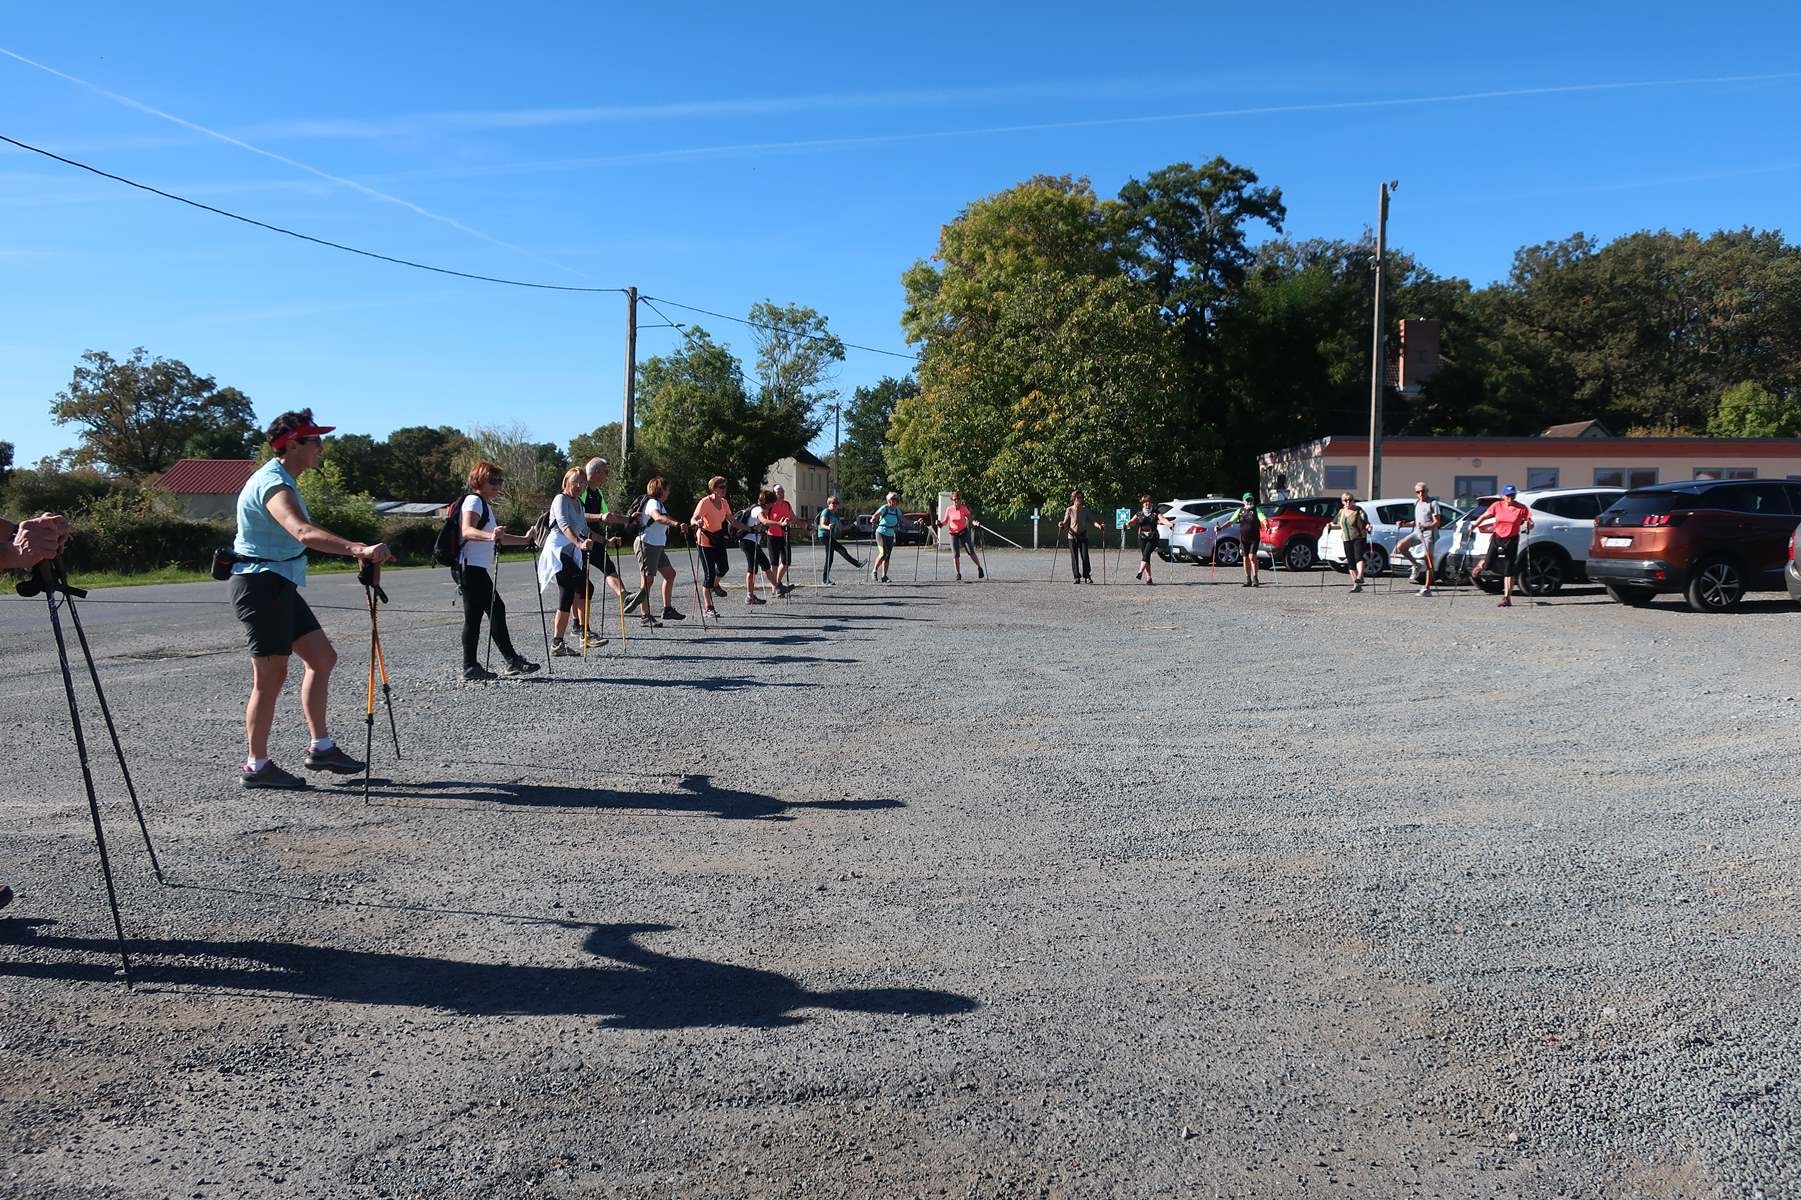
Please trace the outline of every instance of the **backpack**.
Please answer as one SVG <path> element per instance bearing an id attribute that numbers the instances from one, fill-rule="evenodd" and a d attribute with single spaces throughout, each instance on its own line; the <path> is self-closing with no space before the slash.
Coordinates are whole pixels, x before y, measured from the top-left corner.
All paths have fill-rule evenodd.
<path id="1" fill-rule="evenodd" d="M 454 574 L 460 574 L 459 562 L 462 540 L 461 527 L 465 500 L 476 493 L 468 493 L 457 501 L 443 523 L 434 542 L 431 560 L 434 566 L 441 565 L 450 567 Z M 491 511 L 486 501 L 476 496 L 480 505 L 480 524 L 485 525 L 491 517 Z"/>
<path id="2" fill-rule="evenodd" d="M 646 525 L 643 511 L 646 500 L 651 498 L 647 495 L 638 495 L 631 503 L 624 514 L 622 535 L 625 541 L 629 542 L 643 532 Z"/>
<path id="3" fill-rule="evenodd" d="M 738 535 L 741 541 L 760 541 L 760 529 L 749 528 L 752 506 L 746 506 L 732 513 L 732 521 L 744 528 Z"/>

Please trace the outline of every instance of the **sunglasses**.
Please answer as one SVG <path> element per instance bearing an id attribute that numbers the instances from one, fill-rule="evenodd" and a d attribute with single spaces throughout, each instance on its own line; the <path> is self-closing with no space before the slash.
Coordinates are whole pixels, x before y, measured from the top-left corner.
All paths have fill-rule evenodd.
<path id="1" fill-rule="evenodd" d="M 301 445 L 322 445 L 324 438 L 321 436 L 303 436 L 292 439 L 292 444 Z"/>

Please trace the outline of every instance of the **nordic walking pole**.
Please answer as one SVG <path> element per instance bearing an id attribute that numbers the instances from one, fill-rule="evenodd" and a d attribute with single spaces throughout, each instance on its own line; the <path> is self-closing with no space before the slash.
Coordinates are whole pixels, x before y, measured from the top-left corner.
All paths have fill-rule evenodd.
<path id="1" fill-rule="evenodd" d="M 484 669 L 491 669 L 492 638 L 495 612 L 499 600 L 500 590 L 499 578 L 502 553 L 497 539 L 495 545 L 495 555 L 490 602 L 488 613 L 486 648 L 484 658 Z"/>
<path id="2" fill-rule="evenodd" d="M 583 577 L 584 575 L 582 656 L 587 656 L 590 641 L 592 586 L 589 570 L 589 560 L 592 552 L 584 552 L 583 561 Z M 603 597 L 603 618 L 604 616 L 604 595 Z"/>
<path id="3" fill-rule="evenodd" d="M 76 606 L 65 597 L 65 606 L 84 656 L 94 691 L 114 749 L 129 798 L 142 835 L 154 874 L 159 884 L 166 882 L 148 832 L 147 825 L 98 674 L 94 659 Z"/>
<path id="4" fill-rule="evenodd" d="M 538 574 L 534 563 L 534 582 L 541 622 L 541 632 L 544 638 L 546 674 L 554 674 L 551 650 L 548 634 L 548 624 L 543 595 L 544 589 L 542 580 Z"/>
<path id="5" fill-rule="evenodd" d="M 371 772 L 378 642 L 375 592 L 379 585 L 379 565 L 367 562 L 358 573 L 358 582 L 364 587 L 367 606 L 371 620 L 371 635 L 367 679 L 365 724 L 366 728 L 364 784 L 365 805 L 370 804 Z"/>
<path id="6" fill-rule="evenodd" d="M 129 953 L 123 929 L 90 766 L 55 596 L 58 591 L 64 592 L 65 602 L 74 597 L 87 595 L 85 590 L 70 587 L 56 563 L 50 561 L 37 564 L 30 579 L 20 582 L 15 589 L 21 596 L 28 597 L 41 591 L 45 596 L 58 652 L 59 662 L 96 842 L 97 851 L 112 917 L 121 961 L 121 973 L 128 991 L 132 987 Z"/>
<path id="7" fill-rule="evenodd" d="M 1057 560 L 1059 553 L 1064 530 L 1061 521 L 1059 523 L 1053 545 L 1053 552 L 1051 558 L 1051 568 L 1047 576 L 1047 582 L 1054 581 Z"/>
<path id="8" fill-rule="evenodd" d="M 703 631 L 707 628 L 705 613 L 706 603 L 701 593 L 698 572 L 695 566 L 692 546 L 685 529 L 681 533 L 688 562 L 690 567 L 691 581 L 695 590 L 697 610 Z"/>

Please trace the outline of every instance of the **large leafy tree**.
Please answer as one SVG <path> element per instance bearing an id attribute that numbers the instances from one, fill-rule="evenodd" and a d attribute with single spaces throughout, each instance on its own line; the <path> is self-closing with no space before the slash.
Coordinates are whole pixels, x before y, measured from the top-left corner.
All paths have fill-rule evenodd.
<path id="1" fill-rule="evenodd" d="M 839 488 L 846 501 L 854 506 L 885 491 L 891 481 L 886 461 L 890 423 L 897 403 L 918 395 L 918 384 L 911 378 L 885 377 L 876 384 L 855 389 L 850 403 L 844 407 L 837 465 Z"/>
<path id="2" fill-rule="evenodd" d="M 448 502 L 462 493 L 466 480 L 458 468 L 474 445 L 461 430 L 448 426 L 433 427 L 411 426 L 397 429 L 388 435 L 380 480 L 379 498 L 408 501 Z"/>
<path id="3" fill-rule="evenodd" d="M 122 362 L 104 351 L 88 350 L 74 369 L 71 383 L 50 406 L 55 422 L 80 427 L 80 444 L 63 455 L 67 465 L 101 467 L 132 479 L 164 470 L 181 458 L 202 450 L 209 456 L 221 449 L 233 457 L 247 455 L 257 442 L 255 419 L 249 398 L 236 388 L 220 388 L 213 378 L 197 374 L 177 359 L 151 358 L 141 346 Z"/>
<path id="4" fill-rule="evenodd" d="M 769 460 L 761 458 L 759 417 L 736 356 L 698 327 L 691 327 L 682 347 L 672 354 L 652 357 L 638 366 L 639 448 L 646 462 L 642 469 L 664 475 L 669 484 L 672 500 L 678 508 L 698 497 L 711 474 L 725 475 L 735 502 L 740 502 L 750 489 L 760 483 Z"/>
<path id="5" fill-rule="evenodd" d="M 1780 396 L 1763 385 L 1753 382 L 1745 382 L 1728 389 L 1721 397 L 1717 408 L 1707 427 L 1708 433 L 1715 436 L 1740 438 L 1791 437 L 1801 434 L 1801 391 L 1792 391 Z"/>
<path id="6" fill-rule="evenodd" d="M 338 433 L 326 440 L 323 461 L 336 464 L 344 489 L 350 493 L 385 494 L 384 472 L 389 453 L 387 446 L 370 435 L 353 433 L 346 434 Z"/>
<path id="7" fill-rule="evenodd" d="M 567 458 L 570 463 L 580 465 L 595 457 L 604 458 L 615 465 L 621 454 L 621 422 L 615 421 L 603 424 L 588 433 L 575 435 L 568 443 Z"/>

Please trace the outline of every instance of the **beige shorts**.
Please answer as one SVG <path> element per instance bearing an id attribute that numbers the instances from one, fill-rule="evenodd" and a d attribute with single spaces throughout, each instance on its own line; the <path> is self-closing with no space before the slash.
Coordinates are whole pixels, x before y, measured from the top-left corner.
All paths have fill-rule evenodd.
<path id="1" fill-rule="evenodd" d="M 640 537 L 634 541 L 634 549 L 642 574 L 648 576 L 657 573 L 660 568 L 668 563 L 666 546 L 648 544 Z"/>

